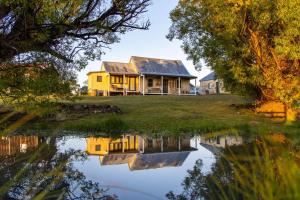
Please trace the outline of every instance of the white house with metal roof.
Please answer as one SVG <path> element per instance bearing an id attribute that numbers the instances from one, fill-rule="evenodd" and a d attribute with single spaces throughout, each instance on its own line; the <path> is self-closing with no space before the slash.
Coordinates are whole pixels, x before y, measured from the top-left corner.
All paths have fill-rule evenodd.
<path id="1" fill-rule="evenodd" d="M 211 73 L 204 77 L 205 78 L 200 79 L 200 88 L 203 93 L 208 94 L 222 94 L 229 93 L 225 90 L 224 86 L 223 81 L 217 78 L 215 72 L 211 72 Z"/>
<path id="2" fill-rule="evenodd" d="M 152 58 L 132 56 L 130 59 L 129 63 L 111 62 L 104 61 L 101 66 L 101 71 L 88 72 L 88 94 L 91 96 L 104 96 L 117 95 L 141 94 L 143 95 L 152 94 L 169 95 L 167 94 L 180 95 L 189 94 L 190 90 L 190 81 L 194 79 L 196 85 L 196 76 L 192 76 L 180 60 L 173 60 Z"/>

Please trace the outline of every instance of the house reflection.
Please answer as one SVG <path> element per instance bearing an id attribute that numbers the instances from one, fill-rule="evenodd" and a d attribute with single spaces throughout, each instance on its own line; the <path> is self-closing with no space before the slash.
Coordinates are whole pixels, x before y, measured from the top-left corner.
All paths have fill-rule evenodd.
<path id="1" fill-rule="evenodd" d="M 233 135 L 227 135 L 225 136 L 206 137 L 200 137 L 200 144 L 207 149 L 216 155 L 220 153 L 222 149 L 226 148 L 226 147 L 242 145 L 243 144 L 243 140 L 242 137 Z"/>
<path id="2" fill-rule="evenodd" d="M 91 137 L 86 139 L 87 143 L 87 153 L 93 155 L 101 155 L 99 156 L 105 155 L 111 153 L 124 152 L 122 153 L 128 152 L 126 153 L 133 152 L 137 152 L 139 148 L 139 137 L 133 136 L 124 136 L 121 138 L 114 139 L 112 138 L 97 138 Z"/>
<path id="3" fill-rule="evenodd" d="M 18 153 L 25 153 L 29 150 L 32 149 L 37 148 L 39 144 L 39 138 L 36 136 L 15 136 L 3 137 L 4 136 L 0 137 L 0 156 L 9 156 L 14 155 Z"/>
<path id="4" fill-rule="evenodd" d="M 135 170 L 152 169 L 166 167 L 172 167 L 181 166 L 191 151 L 196 150 L 190 146 L 190 138 L 188 137 L 180 138 L 182 137 L 164 137 L 154 138 L 146 137 L 135 135 L 124 135 L 119 138 L 115 139 L 111 138 L 99 138 L 91 137 L 86 139 L 87 145 L 87 153 L 90 155 L 99 155 L 101 165 L 107 165 L 128 164 L 129 170 Z"/>

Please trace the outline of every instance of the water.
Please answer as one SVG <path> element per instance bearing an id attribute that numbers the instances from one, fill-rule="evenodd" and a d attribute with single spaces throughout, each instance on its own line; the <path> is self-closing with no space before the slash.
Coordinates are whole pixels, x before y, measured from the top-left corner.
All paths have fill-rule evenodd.
<path id="1" fill-rule="evenodd" d="M 282 134 L 272 134 L 261 137 L 257 136 L 219 135 L 210 134 L 199 136 L 162 136 L 153 137 L 142 135 L 129 134 L 97 137 L 93 136 L 81 137 L 75 134 L 74 136 L 45 137 L 36 135 L 26 136 L 18 135 L 0 138 L 0 197 L 4 199 L 31 199 L 35 197 L 39 199 L 150 199 L 242 199 L 297 199 L 300 194 L 300 180 L 299 145 Z"/>
<path id="2" fill-rule="evenodd" d="M 20 136 L 2 137 L 0 145 L 1 156 L 7 160 L 11 157 L 13 158 L 31 155 L 42 146 L 54 149 L 52 157 L 72 151 L 71 158 L 68 159 L 69 164 L 76 173 L 81 173 L 87 181 L 91 181 L 99 184 L 99 187 L 105 190 L 105 195 L 118 197 L 120 199 L 166 199 L 166 194 L 171 191 L 180 193 L 182 190 L 181 183 L 187 173 L 195 164 L 196 160 L 200 159 L 204 162 L 203 171 L 209 171 L 215 160 L 214 154 L 204 147 L 200 145 L 200 137 L 160 137 L 154 138 L 143 136 L 126 134 L 116 138 L 106 137 L 85 137 L 69 136 L 56 138 L 32 136 Z M 44 166 L 40 164 L 47 162 L 43 157 L 38 159 L 36 165 Z M 26 164 L 21 162 L 17 168 L 24 166 Z M 71 188 L 79 194 L 83 192 L 73 188 Z M 23 194 L 15 197 L 20 198 Z"/>

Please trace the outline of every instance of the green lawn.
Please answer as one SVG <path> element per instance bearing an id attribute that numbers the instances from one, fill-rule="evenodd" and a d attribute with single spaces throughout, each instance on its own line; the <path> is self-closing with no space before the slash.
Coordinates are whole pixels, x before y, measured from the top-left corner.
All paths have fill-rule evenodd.
<path id="1" fill-rule="evenodd" d="M 292 131 L 296 127 L 285 127 L 284 125 L 273 122 L 269 119 L 256 115 L 252 111 L 245 109 L 238 109 L 229 105 L 236 104 L 244 104 L 249 102 L 244 98 L 237 96 L 229 95 L 211 96 L 132 96 L 100 97 L 85 97 L 75 103 L 106 104 L 115 105 L 121 108 L 124 113 L 120 115 L 112 114 L 97 114 L 64 123 L 63 127 L 69 130 L 92 131 L 100 131 L 104 132 L 111 131 L 127 131 L 152 134 L 155 133 L 202 133 L 225 130 L 234 129 L 245 132 L 257 132 Z"/>

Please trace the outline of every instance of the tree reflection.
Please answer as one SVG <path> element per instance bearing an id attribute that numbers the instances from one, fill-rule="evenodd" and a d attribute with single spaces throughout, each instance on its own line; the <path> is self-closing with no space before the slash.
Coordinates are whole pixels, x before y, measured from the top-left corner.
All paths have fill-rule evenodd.
<path id="1" fill-rule="evenodd" d="M 171 191 L 166 195 L 168 199 L 175 200 L 217 199 L 236 199 L 240 200 L 247 199 L 251 200 L 256 199 L 262 200 L 277 199 L 300 199 L 300 175 L 299 146 L 291 143 L 284 143 L 280 140 L 277 140 L 277 136 L 271 137 L 267 140 L 257 140 L 248 144 L 226 148 L 219 157 L 209 173 L 202 172 L 202 164 L 201 159 L 197 161 L 193 169 L 188 171 L 188 174 L 182 183 L 183 191 L 180 195 Z"/>
<path id="2" fill-rule="evenodd" d="M 87 155 L 81 151 L 69 150 L 62 153 L 58 152 L 55 145 L 55 139 L 51 139 L 50 143 L 42 143 L 37 149 L 29 151 L 23 154 L 19 154 L 11 156 L 6 156 L 0 157 L 1 162 L 0 165 L 0 189 L 0 199 L 73 199 L 117 199 L 116 195 L 108 195 L 107 193 L 109 188 L 100 187 L 99 184 L 86 179 L 84 175 L 73 166 L 73 161 L 84 161 L 87 159 Z"/>

